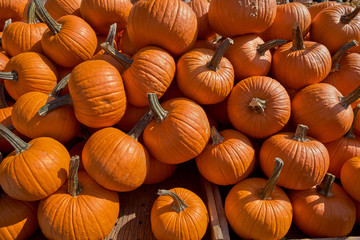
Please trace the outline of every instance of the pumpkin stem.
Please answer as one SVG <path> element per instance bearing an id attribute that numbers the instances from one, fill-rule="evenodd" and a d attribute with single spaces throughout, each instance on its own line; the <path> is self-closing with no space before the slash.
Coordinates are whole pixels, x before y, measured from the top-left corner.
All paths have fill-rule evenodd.
<path id="1" fill-rule="evenodd" d="M 51 111 L 55 110 L 55 109 L 65 105 L 72 104 L 73 102 L 71 97 L 70 94 L 66 94 L 66 95 L 56 98 L 48 103 L 47 103 L 38 110 L 38 114 L 41 116 L 45 116 L 47 114 Z"/>
<path id="2" fill-rule="evenodd" d="M 12 19 L 11 18 L 7 20 L 6 20 L 4 24 L 3 30 L 4 32 L 4 30 L 8 25 L 12 23 Z"/>
<path id="3" fill-rule="evenodd" d="M 334 72 L 339 71 L 340 66 L 339 63 L 341 58 L 347 50 L 355 46 L 358 46 L 358 42 L 356 40 L 350 41 L 352 42 L 347 43 L 337 50 L 335 54 L 333 55 L 332 59 L 332 63 L 331 72 Z"/>
<path id="4" fill-rule="evenodd" d="M 157 123 L 163 122 L 166 118 L 169 112 L 163 109 L 158 100 L 156 93 L 147 93 L 148 103 L 149 101 L 149 106 L 155 117 L 157 121 Z"/>
<path id="5" fill-rule="evenodd" d="M 360 96 L 360 85 L 350 93 L 348 95 L 344 96 L 339 96 L 340 104 L 346 109 L 347 109 L 349 105 L 350 105 L 357 100 Z"/>
<path id="6" fill-rule="evenodd" d="M 265 186 L 265 187 L 260 190 L 259 195 L 262 200 L 270 200 L 272 196 L 272 194 L 274 190 L 282 168 L 284 163 L 279 157 L 275 158 L 275 163 L 274 168 L 272 174 L 269 179 Z"/>
<path id="7" fill-rule="evenodd" d="M 1 79 L 10 80 L 17 81 L 18 79 L 18 77 L 17 72 L 13 71 L 9 72 L 0 72 L 0 77 Z"/>
<path id="8" fill-rule="evenodd" d="M 153 118 L 153 114 L 151 110 L 148 110 L 142 117 L 128 133 L 127 133 L 128 135 L 136 140 L 138 140 L 139 137 L 142 133 L 145 128 L 152 119 Z"/>
<path id="9" fill-rule="evenodd" d="M 332 188 L 335 180 L 335 176 L 333 174 L 327 173 L 326 174 L 323 180 L 320 185 L 317 186 L 317 189 L 318 193 L 326 197 L 330 197 L 334 195 L 332 191 Z"/>
<path id="10" fill-rule="evenodd" d="M 106 40 L 106 43 L 107 41 L 110 45 L 110 46 L 114 47 L 114 41 L 116 34 L 117 27 L 117 23 L 113 23 L 110 27 Z"/>
<path id="11" fill-rule="evenodd" d="M 68 179 L 68 186 L 67 191 L 71 196 L 75 197 L 79 195 L 81 191 L 81 186 L 78 180 L 78 170 L 80 162 L 79 156 L 75 155 L 76 156 L 72 156 L 70 160 L 69 172 Z"/>
<path id="12" fill-rule="evenodd" d="M 64 77 L 64 78 L 59 81 L 52 91 L 49 96 L 56 98 L 59 97 L 59 96 L 61 92 L 66 86 L 68 84 L 69 80 L 71 74 L 69 72 L 69 74 Z"/>
<path id="13" fill-rule="evenodd" d="M 350 13 L 345 14 L 341 16 L 341 19 L 340 19 L 342 23 L 349 24 L 351 21 L 352 20 L 355 18 L 360 11 L 360 6 L 359 6 L 354 9 L 355 10 Z"/>
<path id="14" fill-rule="evenodd" d="M 266 104 L 266 100 L 263 100 L 256 97 L 257 98 L 252 98 L 251 103 L 250 101 L 249 106 L 253 112 L 254 111 L 256 113 L 261 113 L 259 112 L 265 113 Z"/>
<path id="15" fill-rule="evenodd" d="M 2 124 L 0 124 L 0 135 L 6 139 L 15 149 L 16 150 L 16 154 L 18 154 L 25 151 L 29 148 L 30 144 L 25 142 L 21 138 L 16 135 L 10 130 Z"/>
<path id="16" fill-rule="evenodd" d="M 159 189 L 157 193 L 158 195 L 163 196 L 170 196 L 173 200 L 173 202 L 172 209 L 178 213 L 179 213 L 186 209 L 188 206 L 177 194 L 171 191 L 163 189 Z"/>
<path id="17" fill-rule="evenodd" d="M 280 0 L 280 5 L 287 4 L 289 3 L 289 0 Z"/>
<path id="18" fill-rule="evenodd" d="M 3 108 L 9 107 L 8 106 L 5 95 L 5 89 L 3 81 L 0 81 L 0 109 Z"/>
<path id="19" fill-rule="evenodd" d="M 345 133 L 345 137 L 349 138 L 350 139 L 355 139 L 354 129 L 355 121 L 357 115 L 360 108 L 360 104 L 359 104 L 353 109 L 354 115 L 354 116 L 352 124 L 350 128 L 346 134 Z"/>
<path id="20" fill-rule="evenodd" d="M 211 129 L 210 134 L 212 141 L 212 145 L 217 145 L 223 142 L 224 140 L 224 138 L 220 135 L 215 126 L 212 126 Z"/>
<path id="21" fill-rule="evenodd" d="M 27 23 L 31 24 L 35 24 L 37 23 L 36 20 L 36 6 L 34 2 L 35 1 L 31 1 L 28 8 L 27 15 Z"/>
<path id="22" fill-rule="evenodd" d="M 295 134 L 293 138 L 294 140 L 302 142 L 310 141 L 307 137 L 308 126 L 302 124 L 298 124 L 296 130 Z"/>
<path id="23" fill-rule="evenodd" d="M 279 39 L 274 39 L 276 40 L 271 40 L 266 42 L 262 44 L 259 44 L 257 47 L 257 52 L 261 55 L 262 55 L 267 51 L 276 46 L 284 44 L 288 41 L 287 40 Z"/>
<path id="24" fill-rule="evenodd" d="M 292 35 L 292 39 L 293 43 L 292 48 L 293 51 L 304 50 L 305 48 L 302 33 L 299 22 L 295 22 L 294 27 L 293 25 Z"/>
<path id="25" fill-rule="evenodd" d="M 61 28 L 61 24 L 57 23 L 49 14 L 44 7 L 44 6 L 41 0 L 32 0 L 34 1 L 39 12 L 38 12 L 41 17 L 41 18 L 52 32 L 53 32 L 54 35 L 60 32 Z"/>
<path id="26" fill-rule="evenodd" d="M 123 65 L 124 68 L 128 69 L 131 65 L 132 63 L 134 61 L 123 54 L 119 52 L 112 46 L 107 42 L 105 42 L 100 44 L 100 47 L 105 50 L 105 52 L 112 56 L 113 58 Z"/>
<path id="27" fill-rule="evenodd" d="M 234 42 L 232 39 L 228 38 L 226 38 L 220 45 L 216 50 L 211 60 L 207 63 L 207 67 L 212 70 L 215 71 L 217 71 L 220 67 L 219 65 L 223 56 L 224 56 L 226 51 Z"/>

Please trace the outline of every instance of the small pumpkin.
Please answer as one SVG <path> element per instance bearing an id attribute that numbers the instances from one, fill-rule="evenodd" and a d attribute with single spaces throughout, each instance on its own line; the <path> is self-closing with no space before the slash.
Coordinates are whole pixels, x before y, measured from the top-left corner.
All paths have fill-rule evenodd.
<path id="1" fill-rule="evenodd" d="M 155 93 L 148 93 L 149 105 L 155 117 L 146 127 L 143 134 L 144 143 L 150 154 L 163 163 L 176 164 L 188 161 L 197 156 L 203 151 L 210 137 L 210 125 L 205 112 L 201 106 L 189 99 L 185 98 L 177 98 L 166 101 L 160 104 Z"/>
<path id="2" fill-rule="evenodd" d="M 280 174 L 283 163 L 280 158 L 276 158 L 273 173 L 268 181 L 262 178 L 248 178 L 238 183 L 232 187 L 225 200 L 225 211 L 226 217 L 231 227 L 238 236 L 244 239 L 280 239 L 284 237 L 289 230 L 292 220 L 292 206 L 289 199 L 284 191 L 276 185 L 277 180 Z"/>
<path id="3" fill-rule="evenodd" d="M 27 18 L 26 22 L 17 21 L 10 24 L 4 29 L 1 41 L 3 48 L 9 56 L 14 56 L 23 52 L 27 52 L 29 51 L 42 53 L 41 40 L 43 34 L 47 28 L 46 24 L 37 22 L 35 14 L 36 10 L 36 4 L 31 0 L 29 7 L 28 6 Z"/>
<path id="4" fill-rule="evenodd" d="M 152 156 L 150 155 L 149 159 L 149 163 L 148 172 L 144 181 L 144 184 L 154 184 L 159 183 L 164 181 L 172 175 L 175 171 L 178 165 L 174 164 L 169 164 L 161 162 L 156 159 Z"/>
<path id="5" fill-rule="evenodd" d="M 209 218 L 207 209 L 201 198 L 191 191 L 184 188 L 174 188 L 169 190 L 160 189 L 157 194 L 160 195 L 155 201 L 152 207 L 150 216 L 151 222 L 151 229 L 156 239 L 160 240 L 191 239 L 198 240 L 202 239 L 205 234 L 209 222 Z"/>
<path id="6" fill-rule="evenodd" d="M 42 137 L 34 139 L 27 143 L 22 140 L 1 124 L 0 125 L 0 134 L 13 145 L 15 151 L 11 152 L 0 164 L 0 179 L 1 185 L 6 194 L 16 199 L 24 201 L 36 201 L 46 197 L 57 191 L 66 181 L 69 165 L 70 156 L 66 148 L 60 143 L 52 138 Z"/>
<path id="7" fill-rule="evenodd" d="M 360 183 L 360 160 L 359 153 L 358 155 L 345 161 L 341 168 L 340 175 L 340 177 L 341 183 L 345 191 L 355 200 L 359 202 L 360 202 L 360 192 L 358 187 Z"/>
<path id="8" fill-rule="evenodd" d="M 290 99 L 284 87 L 274 79 L 264 76 L 254 76 L 243 80 L 236 84 L 229 96 L 227 102 L 227 107 L 229 119 L 233 126 L 240 131 L 251 137 L 258 138 L 265 138 L 281 130 L 289 120 L 290 116 Z"/>
<path id="9" fill-rule="evenodd" d="M 44 6 L 50 15 L 50 16 L 56 20 L 63 16 L 68 15 L 75 15 L 81 17 L 80 9 L 80 5 L 82 0 L 46 0 Z"/>
<path id="10" fill-rule="evenodd" d="M 14 199 L 4 193 L 0 186 L 0 216 L 2 216 L 0 219 L 0 239 L 7 240 L 24 240 L 29 238 L 35 233 L 38 228 L 37 211 L 37 202 L 27 202 Z"/>
<path id="11" fill-rule="evenodd" d="M 3 53 L 1 51 L 0 53 L 0 72 L 1 70 L 2 72 L 5 67 L 8 61 L 9 61 L 9 57 Z"/>
<path id="12" fill-rule="evenodd" d="M 68 181 L 55 193 L 39 202 L 38 215 L 38 220 L 42 233 L 49 239 L 104 239 L 111 231 L 117 219 L 119 212 L 119 197 L 117 193 L 103 188 L 98 184 L 84 171 L 78 172 L 79 160 L 77 156 L 71 158 L 70 163 Z"/>
<path id="13" fill-rule="evenodd" d="M 176 67 L 176 78 L 177 84 L 180 90 L 184 95 L 200 104 L 215 104 L 224 100 L 230 93 L 234 84 L 234 69 L 231 63 L 227 58 L 223 57 L 228 47 L 232 45 L 233 41 L 228 38 L 222 42 L 216 51 L 202 48 L 191 50 L 181 56 L 177 62 Z"/>
<path id="14" fill-rule="evenodd" d="M 311 20 L 313 20 L 317 15 L 320 11 L 328 7 L 336 5 L 340 5 L 340 3 L 335 1 L 330 1 L 327 0 L 313 4 L 308 7 L 308 9 L 311 15 Z"/>
<path id="15" fill-rule="evenodd" d="M 331 238 L 336 237 L 343 237 L 348 235 L 353 228 L 356 218 L 356 208 L 353 201 L 338 184 L 334 183 L 335 175 L 327 174 L 321 184 L 306 190 L 297 191 L 293 190 L 288 193 L 294 210 L 294 224 L 304 233 L 311 237 L 327 237 Z"/>
<path id="16" fill-rule="evenodd" d="M 238 131 L 232 129 L 228 129 L 218 132 L 214 126 L 211 127 L 211 135 L 212 143 L 207 145 L 203 151 L 196 158 L 197 167 L 202 176 L 210 182 L 219 185 L 228 185 L 237 183 L 249 176 L 255 165 L 255 151 L 249 139 L 245 135 Z"/>

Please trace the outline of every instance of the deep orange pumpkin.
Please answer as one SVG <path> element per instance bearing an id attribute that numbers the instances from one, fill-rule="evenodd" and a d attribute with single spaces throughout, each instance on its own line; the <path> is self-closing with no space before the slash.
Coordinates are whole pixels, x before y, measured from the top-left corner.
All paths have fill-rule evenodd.
<path id="1" fill-rule="evenodd" d="M 264 76 L 254 76 L 241 81 L 235 86 L 227 100 L 227 106 L 229 119 L 233 126 L 240 131 L 251 137 L 258 138 L 265 138 L 281 130 L 289 120 L 290 116 L 290 99 L 284 87 L 274 79 Z"/>
<path id="2" fill-rule="evenodd" d="M 4 71 L 2 70 L 4 69 L 6 65 L 9 60 L 9 57 L 3 53 L 0 52 L 0 71 Z"/>
<path id="3" fill-rule="evenodd" d="M 341 183 L 345 191 L 355 200 L 360 202 L 360 191 L 358 187 L 360 183 L 360 154 L 356 155 L 358 156 L 349 159 L 342 165 L 340 173 L 340 177 Z"/>
<path id="4" fill-rule="evenodd" d="M 130 40 L 127 29 L 125 29 L 122 35 L 119 46 L 119 50 L 121 50 L 121 52 L 127 54 L 131 56 L 134 55 L 137 51 L 137 50 L 134 45 L 132 41 Z"/>
<path id="5" fill-rule="evenodd" d="M 351 231 L 355 223 L 356 215 L 356 208 L 353 201 L 338 184 L 334 183 L 335 175 L 327 174 L 322 184 L 307 190 L 297 191 L 290 191 L 289 195 L 294 211 L 294 219 L 293 221 L 300 230 L 311 237 L 343 237 L 348 235 Z"/>
<path id="6" fill-rule="evenodd" d="M 127 27 L 127 32 L 136 49 L 140 49 L 149 45 L 161 47 L 175 56 L 180 56 L 191 48 L 197 37 L 197 22 L 196 15 L 189 5 L 181 0 L 149 0 L 145 1 L 139 1 L 135 3 L 130 12 Z"/>
<path id="7" fill-rule="evenodd" d="M 10 17 L 15 23 L 15 21 L 19 21 L 22 19 L 25 8 L 28 1 L 29 0 L 1 0 L 0 3 L 0 31 L 2 31 L 3 30 L 5 21 L 9 19 Z"/>
<path id="8" fill-rule="evenodd" d="M 44 5 L 50 16 L 56 20 L 63 16 L 68 15 L 75 15 L 81 17 L 80 9 L 80 5 L 82 0 L 46 0 Z"/>
<path id="9" fill-rule="evenodd" d="M 207 209 L 201 198 L 191 191 L 184 188 L 175 188 L 168 190 L 159 190 L 158 193 L 159 197 L 155 201 L 151 210 L 151 229 L 157 240 L 184 239 L 191 239 L 198 240 L 202 239 L 206 232 L 208 226 L 209 218 Z"/>
<path id="10" fill-rule="evenodd" d="M 161 162 L 156 159 L 152 156 L 150 154 L 149 163 L 148 172 L 146 177 L 144 181 L 144 184 L 154 184 L 162 182 L 171 176 L 175 171 L 178 165 L 174 164 L 169 164 Z"/>
<path id="11" fill-rule="evenodd" d="M 248 178 L 238 183 L 232 187 L 225 200 L 225 211 L 226 217 L 231 227 L 240 238 L 245 239 L 282 239 L 288 231 L 290 227 L 292 219 L 292 206 L 289 199 L 284 191 L 280 187 L 276 186 L 276 182 L 281 170 L 283 164 L 281 159 L 277 158 L 271 178 L 267 181 L 261 178 Z"/>
<path id="12" fill-rule="evenodd" d="M 325 1 L 317 3 L 316 3 L 309 6 L 308 9 L 311 15 L 311 20 L 313 20 L 317 15 L 320 11 L 328 7 L 336 5 L 340 5 L 340 3 L 335 1 Z"/>
<path id="13" fill-rule="evenodd" d="M 197 39 L 213 40 L 216 35 L 216 34 L 211 28 L 209 23 L 208 14 L 210 3 L 209 1 L 205 0 L 190 0 L 192 1 L 188 2 L 189 5 L 192 9 L 196 15 L 198 28 L 198 34 Z"/>
<path id="14" fill-rule="evenodd" d="M 131 129 L 141 118 L 148 110 L 149 108 L 148 106 L 144 107 L 137 107 L 133 105 L 129 104 L 128 104 L 124 115 L 121 119 L 116 125 L 116 127 L 120 128 L 122 131 L 127 132 L 131 130 Z"/>
<path id="15" fill-rule="evenodd" d="M 2 125 L 0 123 L 0 129 L 1 133 L 13 146 L 16 149 L 4 158 L 0 165 L 0 179 L 1 185 L 6 194 L 16 199 L 26 201 L 35 201 L 46 197 L 57 191 L 63 184 L 66 180 L 69 166 L 70 157 L 68 152 L 62 144 L 52 138 L 42 137 L 34 139 L 27 143 L 23 141 Z"/>

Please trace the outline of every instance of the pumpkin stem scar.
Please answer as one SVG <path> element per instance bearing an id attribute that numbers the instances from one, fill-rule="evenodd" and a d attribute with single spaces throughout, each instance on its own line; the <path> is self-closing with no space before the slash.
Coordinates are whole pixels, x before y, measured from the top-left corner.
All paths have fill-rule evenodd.
<path id="1" fill-rule="evenodd" d="M 263 100 L 256 97 L 257 98 L 252 98 L 251 103 L 250 101 L 249 106 L 253 112 L 254 111 L 256 113 L 261 113 L 259 112 L 265 113 L 266 105 L 266 100 Z"/>

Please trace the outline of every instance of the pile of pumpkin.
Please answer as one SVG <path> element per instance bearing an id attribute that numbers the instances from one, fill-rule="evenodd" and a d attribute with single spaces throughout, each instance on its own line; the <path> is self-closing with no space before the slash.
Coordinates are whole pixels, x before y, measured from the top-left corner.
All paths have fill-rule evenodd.
<path id="1" fill-rule="evenodd" d="M 0 239 L 25 239 L 33 234 L 39 226 L 43 234 L 49 239 L 103 239 L 109 234 L 118 216 L 120 204 L 117 192 L 131 191 L 144 184 L 156 184 L 170 177 L 178 164 L 194 160 L 201 175 L 209 181 L 219 185 L 234 185 L 225 200 L 226 217 L 233 231 L 243 239 L 279 239 L 285 236 L 292 223 L 311 237 L 338 237 L 348 235 L 360 219 L 360 122 L 358 99 L 360 95 L 360 26 L 359 7 L 329 1 L 307 6 L 298 2 L 276 4 L 276 0 L 193 0 L 186 3 L 180 0 L 141 0 L 135 3 L 125 0 L 47 0 L 44 5 L 42 0 L 0 0 L 1 33 L 0 82 L 0 151 L 3 157 L 0 167 Z M 160 190 L 151 212 L 152 231 L 157 239 L 201 239 L 205 234 L 209 220 L 205 205 L 195 193 L 183 188 Z M 248 177 L 259 166 L 268 179 Z"/>

